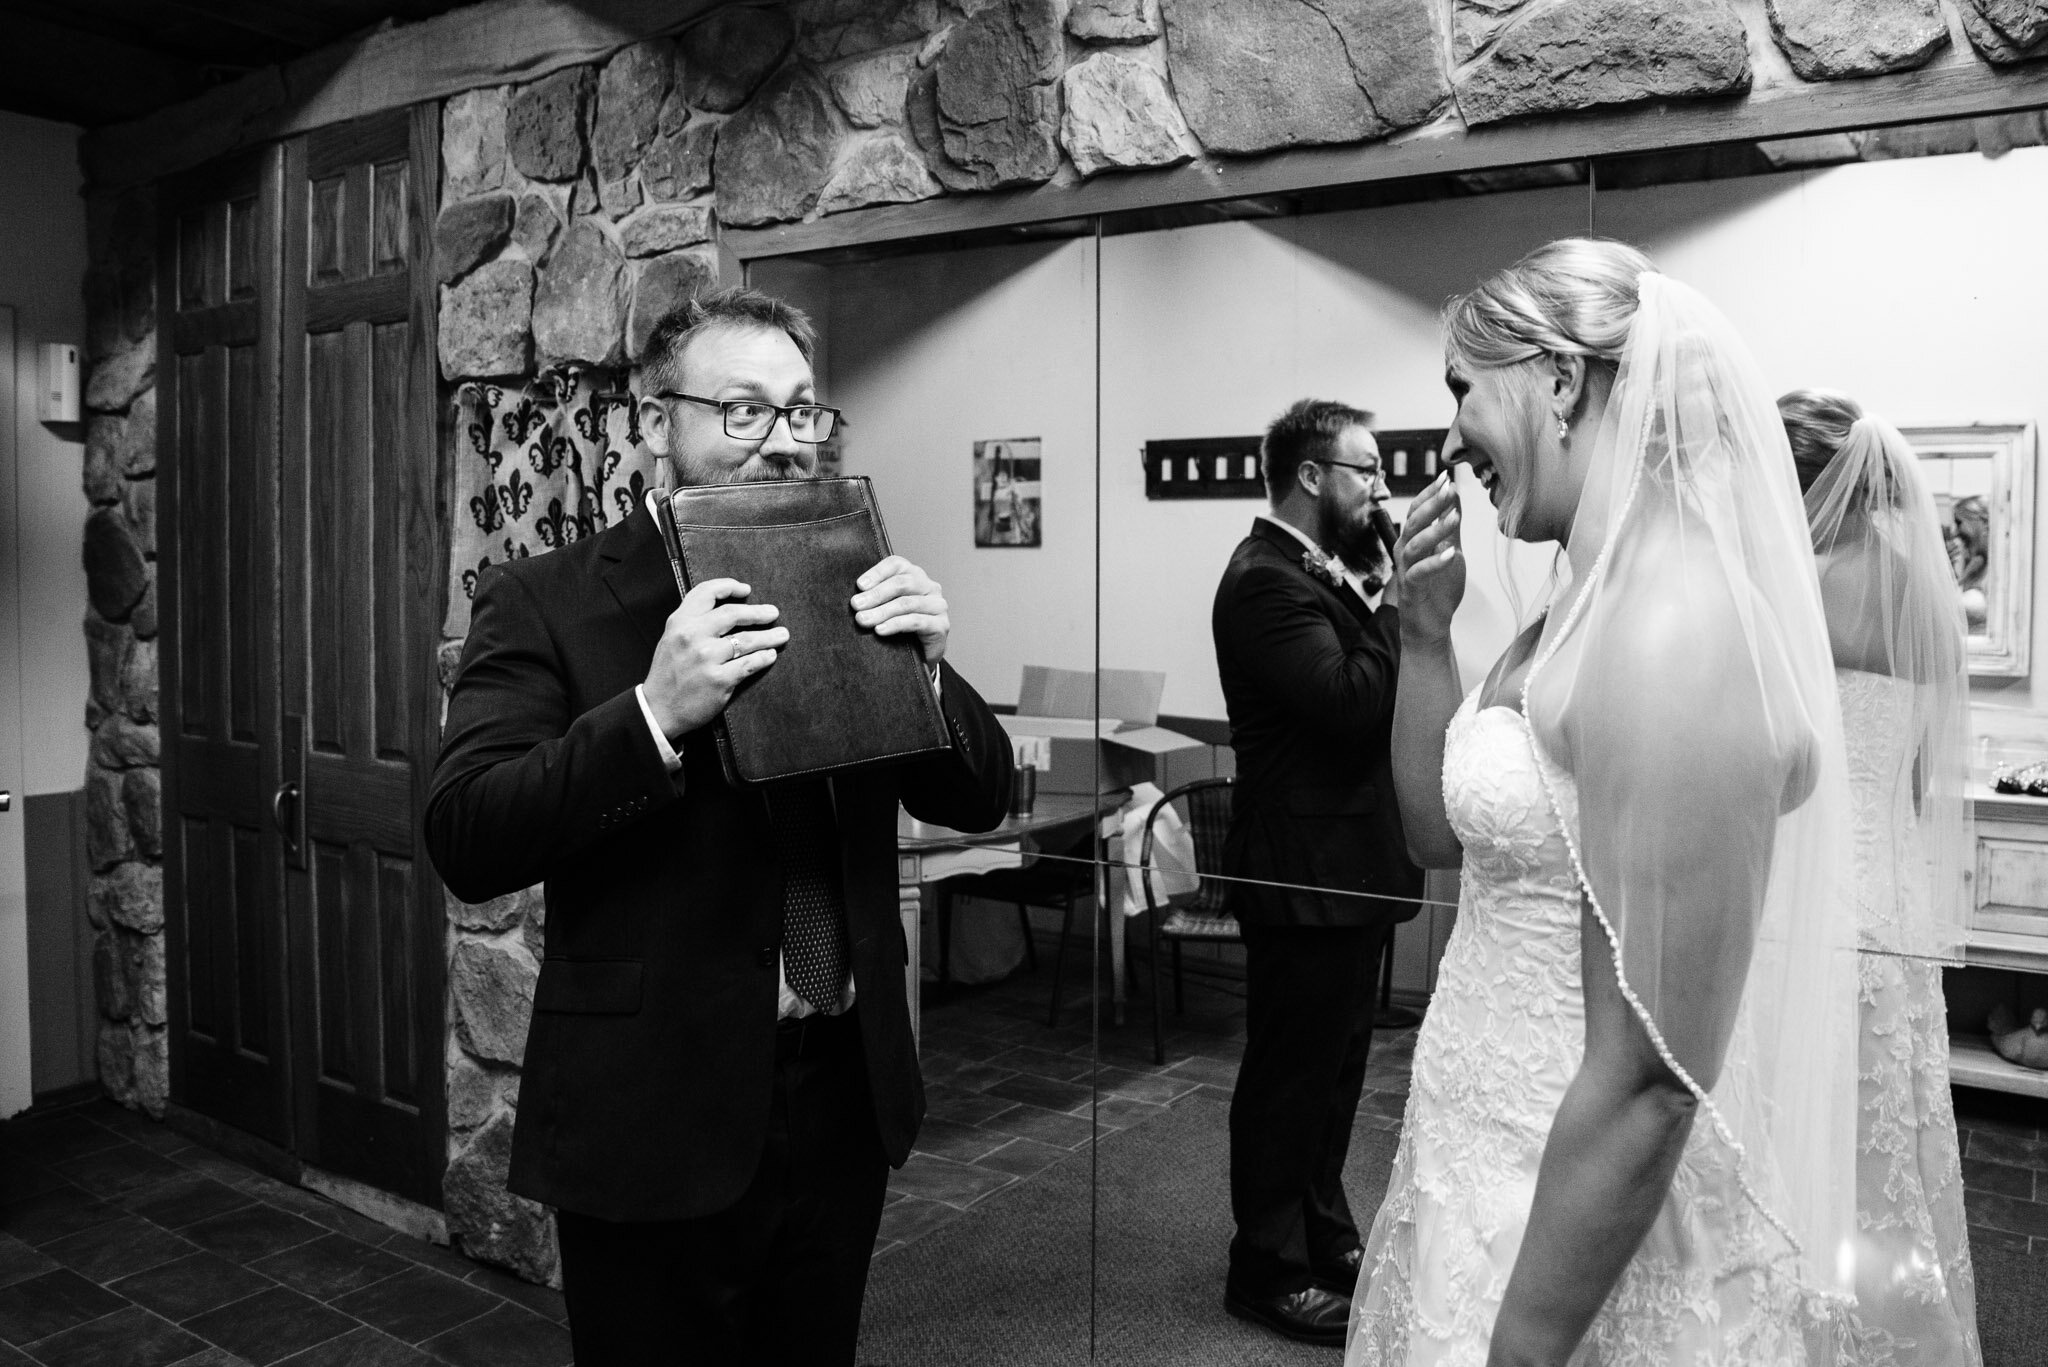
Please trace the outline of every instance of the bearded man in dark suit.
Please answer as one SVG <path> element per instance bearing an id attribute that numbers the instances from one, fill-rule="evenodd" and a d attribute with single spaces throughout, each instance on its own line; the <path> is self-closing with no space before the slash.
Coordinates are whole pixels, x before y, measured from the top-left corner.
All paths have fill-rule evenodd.
<path id="1" fill-rule="evenodd" d="M 1378 572 L 1362 575 L 1346 565 L 1386 565 L 1374 516 L 1387 494 L 1367 412 L 1333 402 L 1304 399 L 1272 422 L 1261 446 L 1269 506 L 1234 552 L 1215 596 L 1212 626 L 1236 761 L 1234 808 L 1223 857 L 1231 908 L 1240 924 L 1247 962 L 1247 1039 L 1231 1109 L 1231 1199 L 1236 1226 L 1225 1298 L 1229 1312 L 1302 1341 L 1342 1345 L 1360 1258 L 1360 1235 L 1342 1189 L 1342 1172 L 1366 1070 L 1377 963 L 1394 924 L 1415 914 L 1422 876 L 1408 861 L 1392 781 L 1390 741 L 1400 649 L 1394 586 Z"/>
<path id="2" fill-rule="evenodd" d="M 879 635 L 915 635 L 939 696 L 953 748 L 899 767 L 736 790 L 725 781 L 710 727 L 743 681 L 804 648 L 741 583 L 711 579 L 681 597 L 650 505 L 595 537 L 490 570 L 480 581 L 426 813 L 427 846 L 450 890 L 473 902 L 545 881 L 546 941 L 522 1077 L 509 1187 L 557 1209 L 565 1294 L 578 1364 L 853 1362 L 868 1265 L 890 1166 L 904 1162 L 925 1109 L 904 982 L 908 950 L 898 915 L 895 852 L 897 802 L 928 823 L 986 831 L 1005 816 L 1011 773 L 1009 741 L 984 702 L 944 661 L 951 622 L 941 588 L 913 563 L 893 555 L 850 584 L 818 585 Z M 656 325 L 635 383 L 642 437 L 680 485 L 809 478 L 838 414 L 818 404 L 811 362 L 815 334 L 801 312 L 758 292 L 734 289 L 686 305 Z"/>

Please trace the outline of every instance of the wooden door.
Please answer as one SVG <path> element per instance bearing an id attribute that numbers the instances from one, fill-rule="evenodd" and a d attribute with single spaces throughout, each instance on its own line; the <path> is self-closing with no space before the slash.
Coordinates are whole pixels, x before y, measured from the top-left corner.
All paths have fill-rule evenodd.
<path id="1" fill-rule="evenodd" d="M 298 786 L 286 879 L 292 922 L 302 939 L 293 957 L 300 1151 L 309 1162 L 437 1206 L 443 1164 L 444 902 L 417 835 L 437 740 L 439 694 L 434 656 L 446 576 L 437 518 L 435 295 L 430 246 L 438 168 L 438 115 L 431 104 L 319 131 L 286 144 L 284 172 L 280 661 L 282 781 Z"/>
<path id="2" fill-rule="evenodd" d="M 159 541 L 160 687 L 171 1076 L 173 1099 L 280 1145 L 292 1142 L 281 841 L 271 810 L 279 779 L 276 651 L 276 408 L 280 154 L 275 148 L 165 185 L 159 205 Z"/>

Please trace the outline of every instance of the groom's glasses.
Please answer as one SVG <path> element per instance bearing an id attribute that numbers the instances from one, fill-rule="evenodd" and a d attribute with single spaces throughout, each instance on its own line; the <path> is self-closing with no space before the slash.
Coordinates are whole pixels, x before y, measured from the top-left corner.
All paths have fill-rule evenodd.
<path id="1" fill-rule="evenodd" d="M 654 396 L 664 400 L 682 400 L 721 409 L 725 435 L 736 440 L 750 441 L 767 438 L 779 417 L 787 416 L 792 437 L 799 442 L 816 443 L 829 439 L 840 416 L 839 409 L 813 404 L 779 406 L 762 401 L 746 399 L 717 400 L 664 389 Z"/>
<path id="2" fill-rule="evenodd" d="M 1325 467 L 1333 466 L 1352 470 L 1370 484 L 1376 484 L 1381 481 L 1383 474 L 1382 466 L 1375 464 L 1369 465 L 1328 459 L 1319 459 L 1312 462 Z"/>

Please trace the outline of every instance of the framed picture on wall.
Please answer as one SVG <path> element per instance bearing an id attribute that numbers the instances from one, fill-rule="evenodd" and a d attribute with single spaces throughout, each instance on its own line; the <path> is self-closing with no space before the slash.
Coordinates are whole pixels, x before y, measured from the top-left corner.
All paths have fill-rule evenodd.
<path id="1" fill-rule="evenodd" d="M 2022 678 L 2029 673 L 2034 514 L 2035 429 L 2033 423 L 1977 424 L 1949 426 L 1917 425 L 1900 428 L 1919 457 L 1939 517 L 1966 618 L 1971 672 L 1975 677 Z"/>
<path id="2" fill-rule="evenodd" d="M 1041 438 L 977 440 L 973 445 L 974 499 L 974 534 L 976 547 L 1037 547 L 1042 545 L 1041 468 Z"/>

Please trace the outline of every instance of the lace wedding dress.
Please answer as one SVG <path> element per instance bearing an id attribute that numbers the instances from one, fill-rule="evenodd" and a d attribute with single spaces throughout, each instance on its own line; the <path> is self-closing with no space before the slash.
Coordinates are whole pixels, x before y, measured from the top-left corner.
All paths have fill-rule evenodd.
<path id="1" fill-rule="evenodd" d="M 1461 903 L 1416 1046 L 1409 1100 L 1388 1191 L 1367 1241 L 1347 1344 L 1346 1367 L 1481 1367 L 1525 1228 L 1547 1135 L 1584 1050 L 1580 894 L 1560 819 L 1577 824 L 1572 779 L 1539 758 L 1521 712 L 1506 706 L 1478 708 L 1476 689 L 1449 724 L 1442 772 L 1447 815 L 1464 848 Z M 1572 1361 L 1576 1364 L 1805 1364 L 1807 1312 L 1781 1257 L 1783 1245 L 1739 1189 L 1732 1157 L 1703 1116 L 1694 1127 L 1663 1210 Z M 1746 1040 L 1737 1036 L 1715 1095 L 1742 1084 Z"/>
<path id="2" fill-rule="evenodd" d="M 1899 1367 L 1976 1367 L 1980 1363 L 1957 1137 L 1949 1087 L 1947 1028 L 1939 963 L 1905 954 L 1917 912 L 1904 899 L 1924 895 L 1925 880 L 1899 876 L 1925 859 L 1916 825 L 1912 786 L 1915 684 L 1891 676 L 1844 669 L 1838 672 L 1852 798 L 1856 856 L 1860 1009 L 1857 1191 L 1860 1318 Z"/>

